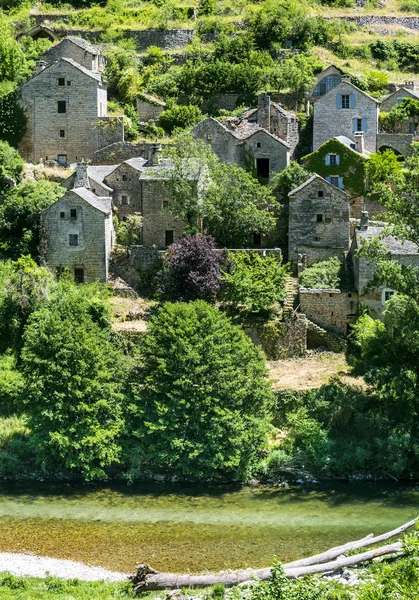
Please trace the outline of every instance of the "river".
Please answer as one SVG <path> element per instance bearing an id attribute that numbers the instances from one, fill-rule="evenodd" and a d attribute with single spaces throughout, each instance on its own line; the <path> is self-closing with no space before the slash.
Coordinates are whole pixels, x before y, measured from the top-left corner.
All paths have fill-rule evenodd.
<path id="1" fill-rule="evenodd" d="M 0 551 L 28 552 L 46 556 L 71 559 L 120 571 L 132 572 L 137 562 L 147 562 L 159 570 L 182 571 L 216 570 L 230 568 L 268 566 L 275 556 L 284 561 L 308 555 L 363 536 L 371 532 L 378 534 L 402 524 L 419 513 L 419 488 L 365 483 L 301 486 L 284 490 L 276 487 L 250 488 L 217 488 L 213 489 L 153 486 L 100 488 L 89 486 L 38 484 L 14 484 L 0 487 Z"/>

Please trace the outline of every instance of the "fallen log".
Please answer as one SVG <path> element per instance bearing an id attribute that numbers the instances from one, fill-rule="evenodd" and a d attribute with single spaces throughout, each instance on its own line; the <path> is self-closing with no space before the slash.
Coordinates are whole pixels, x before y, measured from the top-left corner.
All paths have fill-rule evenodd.
<path id="1" fill-rule="evenodd" d="M 415 519 L 394 530 L 375 537 L 371 534 L 362 539 L 339 546 L 308 558 L 295 561 L 283 565 L 286 576 L 291 579 L 311 574 L 317 574 L 336 571 L 342 568 L 359 564 L 384 555 L 399 553 L 402 549 L 401 541 L 348 557 L 344 556 L 349 550 L 363 548 L 383 541 L 400 534 L 414 525 L 417 519 Z M 145 564 L 137 565 L 136 574 L 130 577 L 135 591 L 139 593 L 152 590 L 177 589 L 184 587 L 194 587 L 199 588 L 212 586 L 216 584 L 222 584 L 226 586 L 232 586 L 247 582 L 253 578 L 268 580 L 271 574 L 271 568 L 251 569 L 228 572 L 201 574 L 196 575 L 159 572 Z"/>

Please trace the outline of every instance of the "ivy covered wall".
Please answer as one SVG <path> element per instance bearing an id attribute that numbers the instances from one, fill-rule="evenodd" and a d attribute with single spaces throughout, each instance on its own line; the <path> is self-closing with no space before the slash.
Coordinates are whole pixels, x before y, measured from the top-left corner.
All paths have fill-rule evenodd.
<path id="1" fill-rule="evenodd" d="M 306 156 L 301 159 L 302 166 L 308 170 L 317 174 L 323 177 L 338 176 L 343 179 L 343 189 L 352 196 L 360 196 L 365 194 L 365 167 L 367 159 L 358 153 L 352 150 L 336 139 L 330 139 L 319 147 L 316 151 Z M 339 164 L 328 165 L 327 155 L 332 154 L 337 155 Z"/>

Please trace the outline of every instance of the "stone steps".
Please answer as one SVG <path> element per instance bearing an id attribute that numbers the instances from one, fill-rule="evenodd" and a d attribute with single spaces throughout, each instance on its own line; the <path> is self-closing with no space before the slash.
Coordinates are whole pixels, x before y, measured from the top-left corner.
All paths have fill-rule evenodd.
<path id="1" fill-rule="evenodd" d="M 293 311 L 297 303 L 297 299 L 298 295 L 299 287 L 298 279 L 294 277 L 290 277 L 286 280 L 285 287 L 286 296 L 283 303 L 284 311 Z"/>

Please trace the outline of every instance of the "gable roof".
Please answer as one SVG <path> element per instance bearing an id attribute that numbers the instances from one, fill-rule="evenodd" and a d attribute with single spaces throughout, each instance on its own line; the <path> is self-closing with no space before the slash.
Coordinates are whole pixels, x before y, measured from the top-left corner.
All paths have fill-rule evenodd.
<path id="1" fill-rule="evenodd" d="M 381 104 L 381 101 L 374 98 L 367 93 L 356 86 L 349 81 L 342 81 L 327 92 L 321 96 L 317 97 L 315 104 L 318 104 L 322 100 L 329 96 L 332 93 L 336 93 L 340 86 L 345 85 L 349 86 L 359 93 L 363 95 L 369 99 L 377 104 Z"/>
<path id="2" fill-rule="evenodd" d="M 317 174 L 313 174 L 309 179 L 299 186 L 290 192 L 289 192 L 288 196 L 293 196 L 304 188 L 311 184 L 314 180 L 319 180 L 323 183 L 332 188 L 336 191 L 337 190 L 342 194 L 348 197 L 348 199 L 351 198 L 349 194 L 343 190 L 335 186 L 329 182 L 324 179 L 324 178 Z"/>
<path id="3" fill-rule="evenodd" d="M 386 100 L 390 98 L 395 95 L 399 94 L 402 91 L 406 92 L 416 99 L 419 99 L 419 93 L 414 90 L 413 90 L 403 87 L 396 89 L 395 91 L 390 93 L 383 96 L 382 101 Z"/>
<path id="4" fill-rule="evenodd" d="M 85 39 L 71 36 L 66 36 L 60 43 L 65 42 L 63 41 L 68 40 L 70 41 L 84 50 L 91 53 L 91 54 L 98 55 L 100 54 L 100 50 L 98 46 L 95 46 L 87 42 Z"/>
<path id="5" fill-rule="evenodd" d="M 68 58 L 60 58 L 59 60 L 52 64 L 60 63 L 58 62 L 63 61 L 68 63 L 90 77 L 100 82 L 102 81 L 102 76 L 100 73 L 94 72 L 84 67 L 72 59 Z"/>
<path id="6" fill-rule="evenodd" d="M 144 158 L 142 157 L 135 157 L 122 161 L 126 164 L 127 164 L 137 171 L 140 171 L 148 161 Z"/>
<path id="7" fill-rule="evenodd" d="M 368 158 L 370 157 L 372 153 L 368 151 L 364 150 L 364 153 L 361 153 L 356 150 L 355 143 L 354 141 L 347 137 L 342 135 L 343 136 L 336 136 L 333 138 L 344 145 L 358 156 L 360 156 L 364 158 Z M 324 142 L 324 144 L 326 143 L 328 142 Z"/>
<path id="8" fill-rule="evenodd" d="M 91 206 L 97 210 L 105 214 L 109 214 L 111 211 L 111 203 L 112 201 L 110 197 L 100 197 L 95 195 L 92 191 L 85 188 L 75 188 L 66 193 L 72 193 L 78 196 Z"/>
<path id="9" fill-rule="evenodd" d="M 403 241 L 393 236 L 389 235 L 381 237 L 384 230 L 384 226 L 368 226 L 368 229 L 360 229 L 358 226 L 355 230 L 360 239 L 380 238 L 382 243 L 386 246 L 391 255 L 400 255 L 404 256 L 409 255 L 419 255 L 419 247 L 414 242 L 408 241 Z"/>

